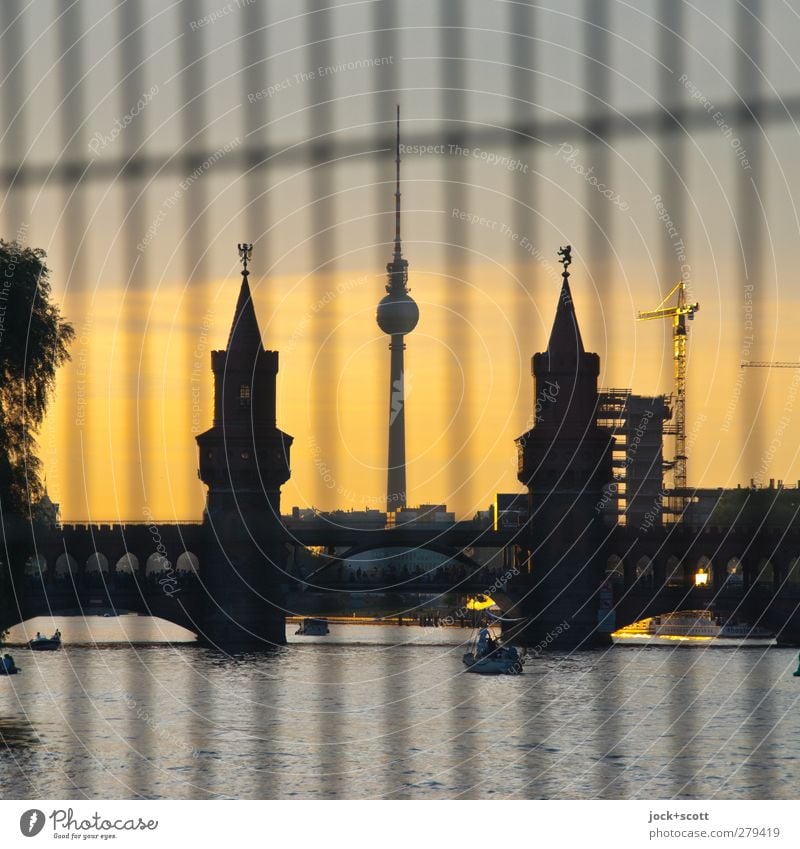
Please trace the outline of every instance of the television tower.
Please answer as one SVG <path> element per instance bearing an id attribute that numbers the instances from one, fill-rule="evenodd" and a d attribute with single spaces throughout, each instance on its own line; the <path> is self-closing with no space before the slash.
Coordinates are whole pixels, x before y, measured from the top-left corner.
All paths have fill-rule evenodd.
<path id="1" fill-rule="evenodd" d="M 378 304 L 376 318 L 378 325 L 382 331 L 391 337 L 390 398 L 387 480 L 387 513 L 406 507 L 405 409 L 404 336 L 414 330 L 419 320 L 419 310 L 417 304 L 408 294 L 408 262 L 402 257 L 400 230 L 400 109 L 398 104 L 397 109 L 395 218 L 394 254 L 391 262 L 387 264 L 388 280 L 386 287 L 387 294 Z"/>

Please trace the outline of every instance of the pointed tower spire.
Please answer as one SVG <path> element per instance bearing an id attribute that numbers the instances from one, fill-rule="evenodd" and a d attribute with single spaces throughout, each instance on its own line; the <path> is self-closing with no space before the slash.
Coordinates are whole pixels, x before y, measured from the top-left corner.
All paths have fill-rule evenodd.
<path id="1" fill-rule="evenodd" d="M 395 234 L 394 261 L 401 259 L 401 203 L 400 180 L 400 105 L 397 103 L 396 132 L 396 180 L 395 203 Z"/>
<path id="2" fill-rule="evenodd" d="M 563 269 L 562 276 L 563 280 L 557 308 L 547 348 L 547 354 L 576 355 L 585 353 L 584 347 L 577 319 L 569 285 L 569 273 L 568 268 L 571 263 L 571 245 L 559 249 L 558 254 L 561 258 Z"/>
<path id="3" fill-rule="evenodd" d="M 242 282 L 227 343 L 227 351 L 242 351 L 252 356 L 262 349 L 262 340 L 248 282 L 249 273 L 248 264 L 252 256 L 252 244 L 242 243 L 238 245 L 240 260 L 242 264 Z"/>
<path id="4" fill-rule="evenodd" d="M 402 258 L 401 235 L 401 203 L 400 180 L 400 106 L 398 103 L 396 115 L 396 160 L 395 223 L 394 251 L 392 261 L 386 266 L 389 277 L 386 287 L 386 291 L 393 294 L 403 294 L 407 293 L 408 262 Z"/>

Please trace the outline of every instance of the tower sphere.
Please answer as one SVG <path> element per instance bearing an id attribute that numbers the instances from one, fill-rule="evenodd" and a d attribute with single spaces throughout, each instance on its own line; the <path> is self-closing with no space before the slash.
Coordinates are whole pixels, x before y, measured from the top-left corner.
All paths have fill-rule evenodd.
<path id="1" fill-rule="evenodd" d="M 388 335 L 408 334 L 415 329 L 419 319 L 419 309 L 415 301 L 407 294 L 400 292 L 387 294 L 379 303 L 377 308 L 376 319 L 381 330 Z"/>

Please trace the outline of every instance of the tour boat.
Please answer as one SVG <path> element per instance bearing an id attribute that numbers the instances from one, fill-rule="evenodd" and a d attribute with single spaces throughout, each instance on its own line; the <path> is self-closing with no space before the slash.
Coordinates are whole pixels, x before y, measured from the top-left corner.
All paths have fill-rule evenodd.
<path id="1" fill-rule="evenodd" d="M 329 635 L 329 626 L 327 620 L 315 618 L 306 618 L 301 621 L 300 626 L 295 633 L 296 635 L 317 636 Z"/>
<path id="2" fill-rule="evenodd" d="M 61 645 L 61 639 L 60 632 L 57 631 L 52 637 L 47 638 L 40 635 L 28 642 L 27 647 L 34 651 L 54 651 L 60 649 Z"/>
<path id="3" fill-rule="evenodd" d="M 767 646 L 776 645 L 777 641 L 774 634 L 763 628 L 729 620 L 725 621 L 718 615 L 709 610 L 694 610 L 665 614 L 646 619 L 615 632 L 612 636 L 613 643 L 621 645 L 650 645 L 682 643 L 707 645 L 712 644 L 732 646 Z"/>

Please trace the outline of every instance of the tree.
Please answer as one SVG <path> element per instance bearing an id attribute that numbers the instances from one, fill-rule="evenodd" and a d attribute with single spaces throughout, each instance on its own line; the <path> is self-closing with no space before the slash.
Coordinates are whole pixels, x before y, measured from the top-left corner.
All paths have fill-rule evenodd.
<path id="1" fill-rule="evenodd" d="M 10 513 L 30 518 L 31 508 L 42 496 L 41 463 L 37 455 L 36 433 L 43 420 L 59 366 L 69 359 L 68 347 L 74 336 L 74 329 L 62 316 L 57 305 L 51 302 L 50 272 L 45 263 L 46 255 L 42 249 L 24 247 L 15 241 L 8 243 L 0 238 L 0 510 L 5 516 Z"/>
<path id="2" fill-rule="evenodd" d="M 33 547 L 33 531 L 38 517 L 32 507 L 42 498 L 41 463 L 37 455 L 36 433 L 43 420 L 59 366 L 69 359 L 68 345 L 74 337 L 73 327 L 63 319 L 57 306 L 51 302 L 51 289 L 45 251 L 0 239 L 0 522 L 0 542 L 0 640 L 3 634 L 4 625 L 16 620 L 12 609 L 13 588 Z"/>

